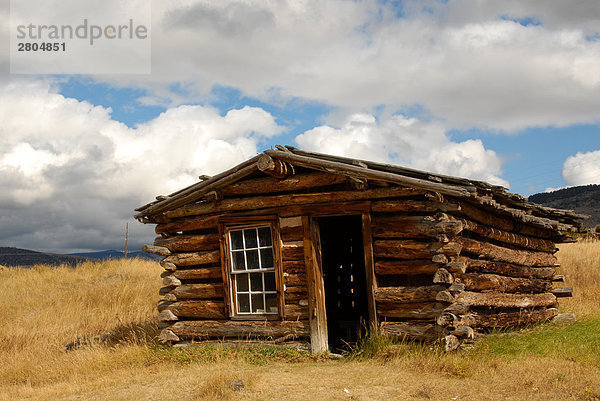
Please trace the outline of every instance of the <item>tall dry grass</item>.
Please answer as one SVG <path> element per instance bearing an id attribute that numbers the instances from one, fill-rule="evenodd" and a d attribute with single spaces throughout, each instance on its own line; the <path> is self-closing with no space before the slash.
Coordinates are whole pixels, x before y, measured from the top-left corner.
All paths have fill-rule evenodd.
<path id="1" fill-rule="evenodd" d="M 84 399 L 107 400 L 171 399 L 186 400 L 304 400 L 308 399 L 361 400 L 411 399 L 420 400 L 512 399 L 543 400 L 600 400 L 600 323 L 600 241 L 561 245 L 558 256 L 562 266 L 559 273 L 567 276 L 567 285 L 574 288 L 574 299 L 560 299 L 562 312 L 576 312 L 581 323 L 565 327 L 544 326 L 515 334 L 492 336 L 478 343 L 472 351 L 447 354 L 424 345 L 373 350 L 373 358 L 336 361 L 275 352 L 269 349 L 243 352 L 219 348 L 201 347 L 189 350 L 177 350 L 160 347 L 151 340 L 155 320 L 161 269 L 156 263 L 134 260 L 86 263 L 74 269 L 68 267 L 0 270 L 0 400 L 45 400 Z M 95 336 L 106 332 L 116 333 L 116 337 L 108 343 L 86 346 L 67 353 L 61 349 L 78 336 Z M 245 388 L 237 393 L 229 385 L 236 379 L 244 380 Z"/>
<path id="2" fill-rule="evenodd" d="M 563 298 L 559 300 L 561 312 L 573 312 L 580 317 L 600 317 L 600 241 L 596 240 L 583 240 L 576 243 L 559 245 L 559 251 L 557 255 L 560 265 L 557 273 L 565 275 L 566 279 L 565 286 L 573 287 L 574 293 L 573 298 Z"/>
<path id="3" fill-rule="evenodd" d="M 54 380 L 59 377 L 78 374 L 77 369 L 86 364 L 97 365 L 102 363 L 101 350 L 90 347 L 82 353 L 65 353 L 62 347 L 80 337 L 85 338 L 112 332 L 109 343 L 113 345 L 120 342 L 136 343 L 152 336 L 160 283 L 160 267 L 157 263 L 135 259 L 125 259 L 104 262 L 85 262 L 74 268 L 67 266 L 52 267 L 46 266 L 36 266 L 30 269 L 10 269 L 0 271 L 0 361 L 11 361 L 0 370 L 0 383 L 41 383 Z"/>

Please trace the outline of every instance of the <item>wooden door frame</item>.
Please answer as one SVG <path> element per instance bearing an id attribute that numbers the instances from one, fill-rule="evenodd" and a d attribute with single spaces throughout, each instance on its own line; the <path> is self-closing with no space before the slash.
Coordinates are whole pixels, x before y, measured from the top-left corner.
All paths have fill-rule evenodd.
<path id="1" fill-rule="evenodd" d="M 321 255 L 321 246 L 317 218 L 345 215 L 361 215 L 364 252 L 369 324 L 368 331 L 377 326 L 377 317 L 375 299 L 375 290 L 377 286 L 375 274 L 371 228 L 370 201 L 362 211 L 354 209 L 349 213 L 335 213 L 313 214 L 302 217 L 304 232 L 304 255 L 307 274 L 309 305 L 309 316 L 311 343 L 311 349 L 313 353 L 328 352 L 328 334 L 324 284 Z"/>

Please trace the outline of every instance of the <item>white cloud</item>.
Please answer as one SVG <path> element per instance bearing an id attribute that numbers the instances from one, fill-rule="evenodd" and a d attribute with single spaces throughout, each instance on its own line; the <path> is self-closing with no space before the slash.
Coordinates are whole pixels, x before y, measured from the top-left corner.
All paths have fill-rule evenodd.
<path id="1" fill-rule="evenodd" d="M 379 123 L 373 116 L 365 114 L 356 114 L 349 117 L 339 129 L 327 125 L 314 128 L 298 136 L 296 140 L 302 149 L 401 165 L 438 173 L 481 180 L 508 187 L 508 183 L 499 177 L 502 161 L 494 151 L 485 149 L 480 140 L 469 140 L 462 142 L 453 142 L 448 138 L 442 125 L 399 115 L 395 115 Z"/>
<path id="2" fill-rule="evenodd" d="M 220 115 L 216 109 L 199 106 L 182 106 L 171 109 L 133 130 L 111 118 L 109 109 L 65 97 L 51 91 L 49 85 L 41 81 L 14 81 L 0 88 L 0 185 L 3 189 L 0 195 L 0 244 L 27 247 L 35 243 L 39 249 L 107 248 L 119 244 L 125 220 L 132 216 L 134 208 L 150 200 L 159 193 L 166 194 L 197 181 L 198 175 L 217 173 L 256 154 L 260 142 L 282 131 L 273 117 L 262 109 L 246 107 Z M 131 234 L 148 236 L 149 230 L 133 225 Z"/>
<path id="3" fill-rule="evenodd" d="M 153 89 L 160 102 L 170 97 L 175 102 L 202 98 L 214 84 L 232 86 L 251 96 L 274 102 L 273 95 L 315 100 L 350 110 L 367 110 L 380 104 L 396 109 L 408 105 L 420 105 L 452 127 L 482 127 L 494 130 L 518 131 L 531 126 L 562 126 L 600 121 L 600 41 L 588 39 L 597 34 L 600 21 L 600 3 L 594 0 L 562 1 L 451 1 L 446 4 L 436 1 L 404 1 L 403 18 L 397 18 L 393 4 L 374 1 L 352 2 L 338 0 L 320 1 L 271 1 L 253 0 L 218 2 L 198 0 L 155 4 L 153 38 L 154 72 L 149 81 L 136 83 Z M 185 83 L 189 91 L 173 93 L 166 90 L 175 78 Z M 524 26 L 507 18 L 536 18 L 542 25 Z M 121 76 L 121 81 L 131 83 L 130 79 Z"/>
<path id="4" fill-rule="evenodd" d="M 579 152 L 574 156 L 568 157 L 563 166 L 562 175 L 568 186 L 576 186 L 592 184 L 600 184 L 600 150 L 587 152 Z"/>

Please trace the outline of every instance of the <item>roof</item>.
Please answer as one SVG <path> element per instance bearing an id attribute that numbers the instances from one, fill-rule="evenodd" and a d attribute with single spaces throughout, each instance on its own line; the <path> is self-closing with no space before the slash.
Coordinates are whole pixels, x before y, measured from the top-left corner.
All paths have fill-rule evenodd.
<path id="1" fill-rule="evenodd" d="M 554 209 L 530 202 L 522 196 L 509 192 L 506 188 L 481 181 L 443 175 L 381 163 L 305 151 L 289 146 L 278 146 L 274 149 L 270 149 L 230 169 L 212 177 L 200 176 L 201 181 L 166 196 L 159 196 L 156 201 L 137 208 L 135 217 L 144 222 L 154 222 L 154 217 L 188 204 L 199 201 L 210 192 L 218 190 L 258 172 L 263 168 L 259 165 L 266 160 L 277 160 L 294 166 L 367 180 L 374 180 L 390 184 L 416 188 L 466 200 L 485 209 L 492 209 L 528 224 L 560 231 L 578 231 L 582 225 L 578 220 L 588 217 L 577 214 L 570 210 Z"/>

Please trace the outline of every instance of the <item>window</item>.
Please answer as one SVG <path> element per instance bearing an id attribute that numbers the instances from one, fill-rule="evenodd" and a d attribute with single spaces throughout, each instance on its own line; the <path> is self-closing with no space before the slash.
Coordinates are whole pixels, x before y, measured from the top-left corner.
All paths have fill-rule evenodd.
<path id="1" fill-rule="evenodd" d="M 266 226 L 258 227 L 228 230 L 230 259 L 230 271 L 232 282 L 235 314 L 240 315 L 265 314 L 278 314 L 278 305 L 276 285 L 274 253 L 271 226 Z"/>

